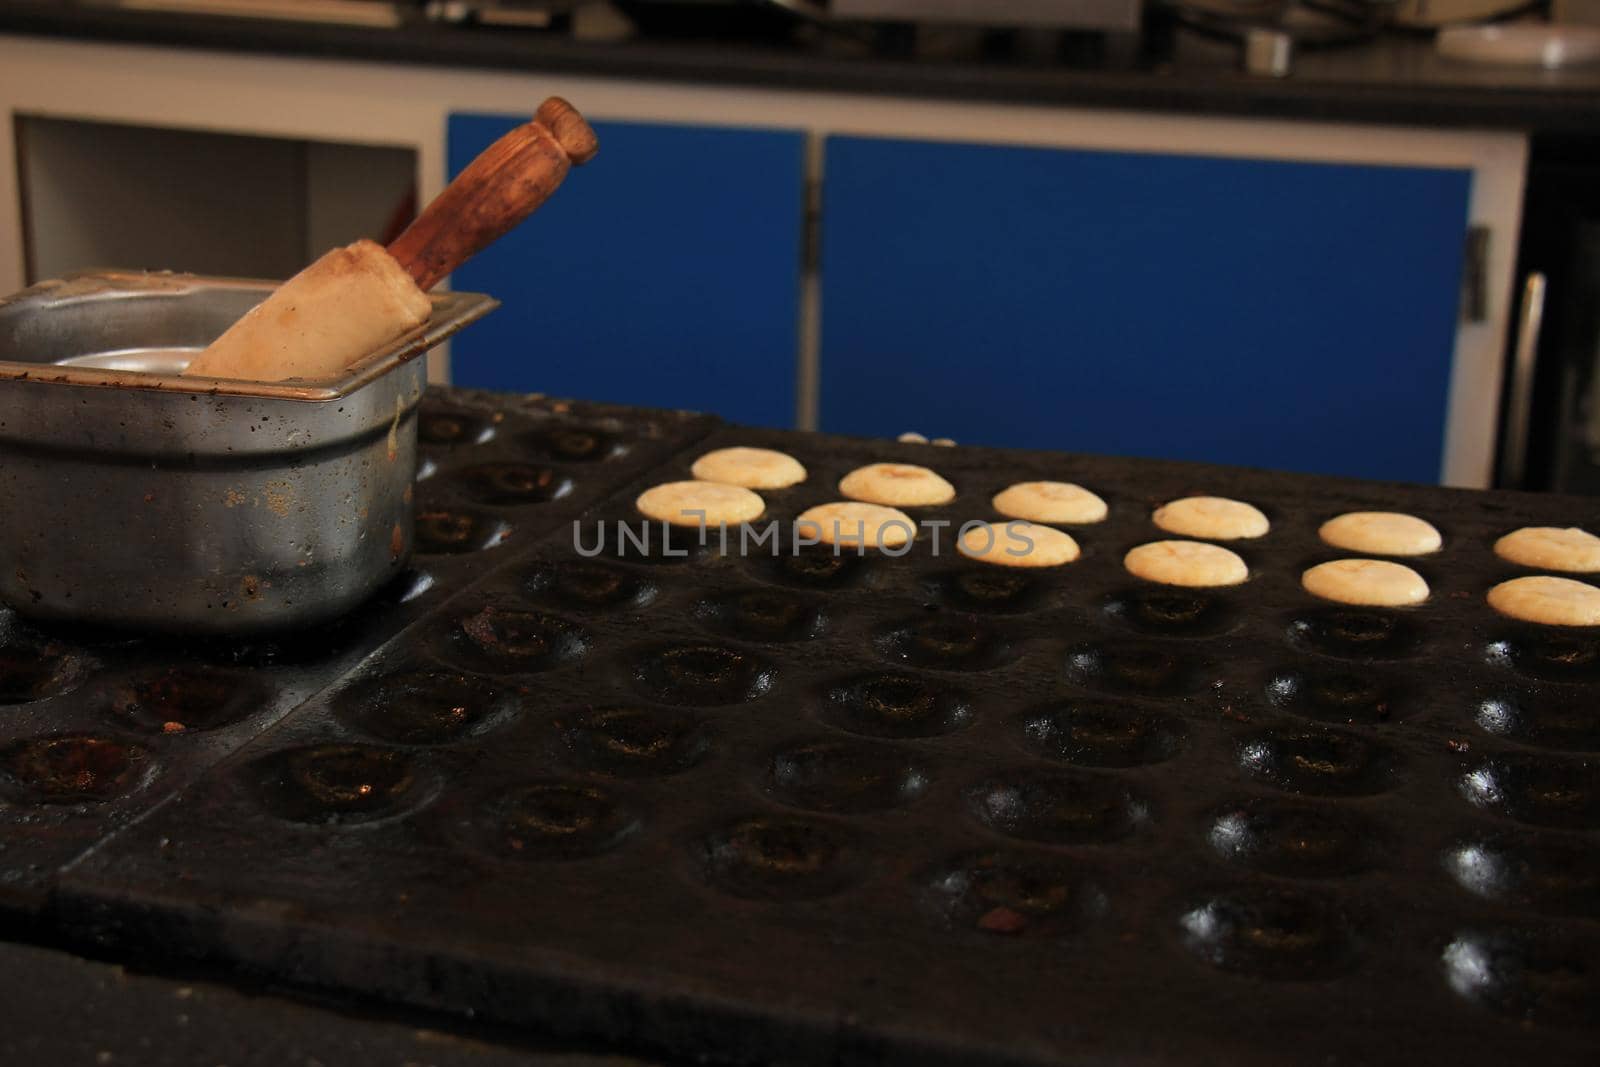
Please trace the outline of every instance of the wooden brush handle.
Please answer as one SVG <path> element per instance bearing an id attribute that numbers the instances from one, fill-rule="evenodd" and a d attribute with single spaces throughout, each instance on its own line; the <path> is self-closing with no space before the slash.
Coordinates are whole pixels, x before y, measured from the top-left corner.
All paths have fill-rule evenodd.
<path id="1" fill-rule="evenodd" d="M 423 291 L 427 291 L 473 255 L 515 227 L 549 198 L 573 166 L 588 162 L 599 150 L 595 134 L 580 114 L 564 100 L 552 96 L 540 106 L 534 119 L 505 134 L 470 163 L 387 248 Z"/>

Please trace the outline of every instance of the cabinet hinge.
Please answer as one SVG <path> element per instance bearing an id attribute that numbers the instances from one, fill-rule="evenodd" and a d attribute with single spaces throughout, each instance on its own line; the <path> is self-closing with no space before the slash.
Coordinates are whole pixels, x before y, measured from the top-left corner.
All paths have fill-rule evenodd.
<path id="1" fill-rule="evenodd" d="M 1463 260 L 1461 317 L 1464 323 L 1483 323 L 1489 318 L 1488 275 L 1488 260 L 1490 231 L 1487 226 L 1478 225 L 1468 228 Z"/>

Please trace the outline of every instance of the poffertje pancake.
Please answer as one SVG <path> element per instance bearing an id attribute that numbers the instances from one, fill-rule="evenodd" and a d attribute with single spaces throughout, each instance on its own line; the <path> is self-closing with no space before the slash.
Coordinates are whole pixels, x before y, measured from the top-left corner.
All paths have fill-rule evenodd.
<path id="1" fill-rule="evenodd" d="M 636 508 L 648 518 L 680 526 L 692 527 L 732 525 L 751 521 L 759 517 L 765 509 L 765 504 L 759 495 L 745 488 L 709 482 L 687 481 L 662 484 L 648 489 L 636 499 Z"/>
<path id="2" fill-rule="evenodd" d="M 957 540 L 957 549 L 965 557 L 995 565 L 1024 568 L 1039 568 L 1060 566 L 1077 559 L 1080 551 L 1075 539 L 1060 530 L 1023 521 L 1014 521 L 1004 523 L 971 525 Z"/>
<path id="3" fill-rule="evenodd" d="M 1351 512 L 1330 519 L 1319 528 L 1319 537 L 1330 546 L 1351 551 L 1381 555 L 1420 555 L 1437 551 L 1443 543 L 1439 533 L 1431 524 L 1415 516 L 1394 512 Z"/>
<path id="4" fill-rule="evenodd" d="M 992 506 L 1003 516 L 1035 523 L 1087 524 L 1103 521 L 1108 513 L 1106 502 L 1094 493 L 1076 484 L 1050 481 L 1017 483 L 993 497 Z"/>
<path id="5" fill-rule="evenodd" d="M 690 470 L 695 479 L 755 489 L 776 489 L 789 487 L 804 481 L 807 475 L 806 469 L 792 456 L 775 450 L 747 447 L 730 447 L 709 452 L 697 459 Z"/>
<path id="6" fill-rule="evenodd" d="M 1229 586 L 1243 583 L 1249 576 L 1248 566 L 1237 554 L 1223 547 L 1199 542 L 1170 540 L 1145 544 L 1130 550 L 1124 558 L 1124 567 L 1135 576 L 1155 583 L 1195 588 Z"/>
<path id="7" fill-rule="evenodd" d="M 1152 514 L 1152 521 L 1164 531 L 1181 536 L 1210 540 L 1228 540 L 1257 538 L 1265 535 L 1270 527 L 1269 521 L 1259 509 L 1248 503 L 1221 497 L 1196 496 L 1174 500 L 1159 508 Z"/>
<path id="8" fill-rule="evenodd" d="M 879 463 L 861 467 L 847 474 L 839 484 L 839 491 L 845 496 L 855 500 L 892 507 L 928 506 L 946 503 L 955 497 L 955 489 L 947 480 L 928 468 L 906 464 Z"/>
<path id="9" fill-rule="evenodd" d="M 1340 603 L 1364 606 L 1402 606 L 1420 603 L 1428 598 L 1429 589 L 1423 578 L 1410 568 L 1394 562 L 1364 559 L 1342 559 L 1321 564 L 1306 570 L 1302 576 L 1302 587 L 1314 595 Z"/>
<path id="10" fill-rule="evenodd" d="M 1547 576 L 1530 576 L 1515 579 L 1495 585 L 1486 596 L 1490 606 L 1502 614 L 1525 621 L 1549 625 L 1588 626 L 1600 625 L 1600 589 L 1586 583 L 1571 579 Z"/>
<path id="11" fill-rule="evenodd" d="M 896 548 L 907 544 L 915 536 L 916 524 L 908 515 L 896 509 L 868 503 L 852 502 L 836 502 L 813 507 L 804 512 L 796 519 L 796 534 L 831 545 L 862 546 L 870 548 Z"/>
<path id="12" fill-rule="evenodd" d="M 1600 572 L 1600 538 L 1579 528 L 1525 527 L 1505 535 L 1495 543 L 1494 552 L 1507 561 L 1529 567 L 1579 573 Z"/>

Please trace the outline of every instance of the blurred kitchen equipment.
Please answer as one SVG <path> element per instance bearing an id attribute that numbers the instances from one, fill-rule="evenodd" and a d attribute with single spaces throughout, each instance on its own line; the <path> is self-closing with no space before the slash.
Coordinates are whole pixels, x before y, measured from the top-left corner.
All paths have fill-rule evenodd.
<path id="1" fill-rule="evenodd" d="M 423 6 L 424 15 L 433 21 L 449 23 L 477 22 L 481 24 L 557 30 L 569 28 L 573 11 L 593 0 L 426 0 Z"/>
<path id="2" fill-rule="evenodd" d="M 425 360 L 414 358 L 497 306 L 486 295 L 434 293 L 432 314 L 425 326 L 375 353 L 338 380 L 308 384 L 207 381 L 179 376 L 188 359 L 274 289 L 274 283 L 159 273 L 104 272 L 43 282 L 0 302 L 0 549 L 0 598 L 25 616 L 170 631 L 232 633 L 298 626 L 335 617 L 359 604 L 404 568 L 412 550 L 417 403 L 425 385 Z"/>
<path id="3" fill-rule="evenodd" d="M 402 19 L 400 5 L 389 0 L 98 0 L 99 6 L 112 6 L 136 10 L 352 25 L 392 28 L 401 25 Z"/>
<path id="4" fill-rule="evenodd" d="M 1293 37 L 1282 30 L 1264 27 L 1253 27 L 1245 31 L 1243 68 L 1249 73 L 1274 77 L 1286 77 L 1291 71 L 1293 51 Z"/>
<path id="5" fill-rule="evenodd" d="M 632 20 L 642 32 L 658 36 L 701 35 L 787 34 L 804 21 L 823 18 L 826 13 L 822 0 L 615 0 L 615 6 Z"/>
<path id="6" fill-rule="evenodd" d="M 1456 26 L 1440 29 L 1435 45 L 1440 55 L 1451 59 L 1483 64 L 1556 69 L 1600 63 L 1600 27 L 1534 23 L 1512 23 L 1500 25 Z"/>
<path id="7" fill-rule="evenodd" d="M 1249 74 L 1267 77 L 1286 77 L 1291 73 L 1295 52 L 1363 45 L 1375 39 L 1384 29 L 1390 6 L 1383 0 L 1158 0 L 1162 13 L 1190 32 L 1237 45 L 1240 69 Z"/>
<path id="8" fill-rule="evenodd" d="M 1593 25 L 1600 24 L 1600 0 L 1551 0 L 1551 21 L 1565 24 L 1580 23 Z"/>
<path id="9" fill-rule="evenodd" d="M 830 10 L 834 18 L 1009 27 L 1045 27 L 1067 29 L 1136 30 L 1140 24 L 1142 0 L 832 0 Z"/>
<path id="10" fill-rule="evenodd" d="M 1422 28 L 1428 28 L 1485 21 L 1528 9 L 1530 5 L 1528 0 L 1393 0 L 1393 19 L 1397 24 Z"/>

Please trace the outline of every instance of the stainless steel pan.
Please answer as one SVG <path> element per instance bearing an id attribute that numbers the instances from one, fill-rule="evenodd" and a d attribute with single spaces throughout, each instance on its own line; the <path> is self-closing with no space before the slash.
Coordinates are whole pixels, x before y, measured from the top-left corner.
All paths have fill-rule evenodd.
<path id="1" fill-rule="evenodd" d="M 498 305 L 486 295 L 437 293 L 426 325 L 362 361 L 340 380 L 314 383 L 225 382 L 179 376 L 189 358 L 271 290 L 273 283 L 171 274 L 102 272 L 42 283 L 0 302 L 0 599 L 29 617 L 171 631 L 237 633 L 315 623 L 350 610 L 406 565 L 411 553 L 417 405 L 425 385 L 424 360 L 414 358 Z"/>

